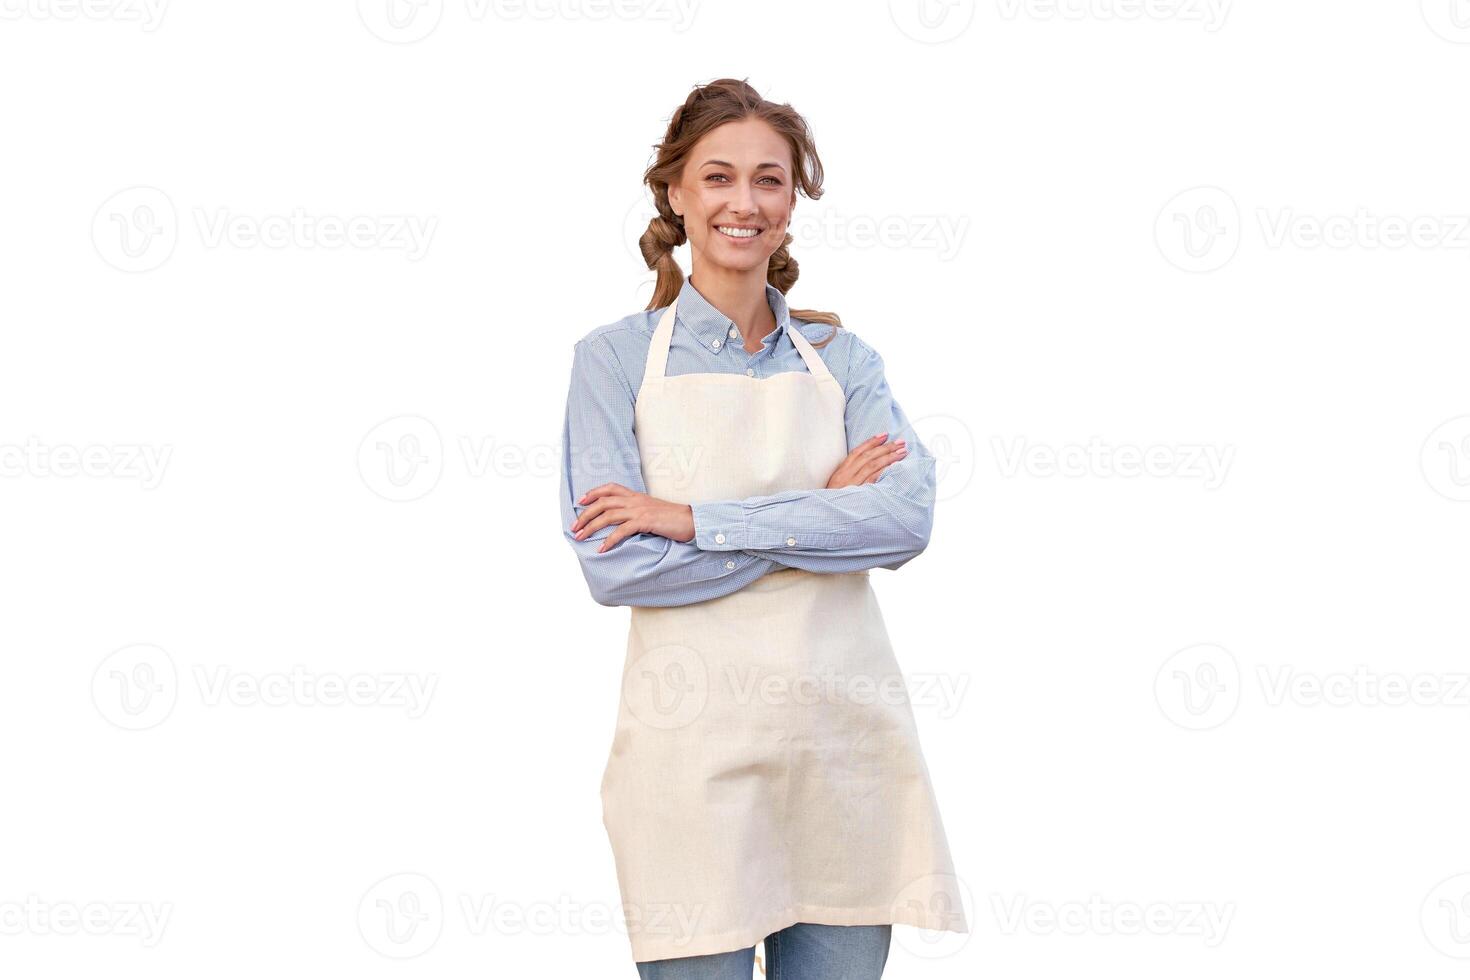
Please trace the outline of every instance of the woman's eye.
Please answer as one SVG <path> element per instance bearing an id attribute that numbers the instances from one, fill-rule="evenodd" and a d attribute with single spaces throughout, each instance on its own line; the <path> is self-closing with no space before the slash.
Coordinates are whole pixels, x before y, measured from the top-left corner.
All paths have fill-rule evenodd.
<path id="1" fill-rule="evenodd" d="M 761 177 L 759 181 L 771 181 L 770 186 L 781 186 L 781 182 L 780 178 L 772 176 Z M 707 180 L 719 180 L 728 183 L 729 179 L 726 175 L 716 173 L 707 175 Z"/>

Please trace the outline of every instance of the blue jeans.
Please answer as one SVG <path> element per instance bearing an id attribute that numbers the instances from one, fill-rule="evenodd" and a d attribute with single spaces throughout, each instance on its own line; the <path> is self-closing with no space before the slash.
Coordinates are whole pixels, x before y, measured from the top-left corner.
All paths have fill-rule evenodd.
<path id="1" fill-rule="evenodd" d="M 843 926 L 798 923 L 765 937 L 765 980 L 877 980 L 883 973 L 890 945 L 892 925 Z M 755 946 L 745 949 L 706 955 L 637 962 L 636 966 L 641 980 L 752 980 Z"/>

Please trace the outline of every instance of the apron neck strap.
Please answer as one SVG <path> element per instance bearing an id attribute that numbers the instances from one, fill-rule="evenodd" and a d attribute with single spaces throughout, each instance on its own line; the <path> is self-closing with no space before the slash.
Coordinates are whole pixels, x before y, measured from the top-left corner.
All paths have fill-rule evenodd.
<path id="1" fill-rule="evenodd" d="M 676 318 L 677 298 L 666 309 L 660 318 L 651 340 L 646 362 L 643 383 L 663 379 L 666 373 L 667 359 Z M 812 375 L 819 381 L 831 379 L 831 375 L 822 358 L 811 344 L 794 325 L 788 322 L 787 333 Z"/>

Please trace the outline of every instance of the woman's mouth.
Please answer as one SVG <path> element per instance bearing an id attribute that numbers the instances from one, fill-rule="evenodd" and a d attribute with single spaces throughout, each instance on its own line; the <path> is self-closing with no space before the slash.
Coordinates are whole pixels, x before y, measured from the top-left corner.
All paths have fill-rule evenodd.
<path id="1" fill-rule="evenodd" d="M 717 225 L 717 230 L 727 238 L 737 241 L 746 241 L 754 239 L 760 236 L 761 228 L 731 225 Z"/>

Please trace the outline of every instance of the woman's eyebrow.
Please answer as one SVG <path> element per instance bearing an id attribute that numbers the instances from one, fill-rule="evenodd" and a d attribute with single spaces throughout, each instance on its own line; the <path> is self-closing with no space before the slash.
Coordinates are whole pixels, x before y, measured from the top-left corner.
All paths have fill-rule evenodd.
<path id="1" fill-rule="evenodd" d="M 722 166 L 734 169 L 735 165 L 727 161 L 711 159 L 704 162 L 701 166 L 709 166 L 713 165 Z M 780 163 L 769 161 L 757 165 L 755 169 L 758 170 L 769 168 L 776 168 L 784 171 L 784 167 Z"/>

